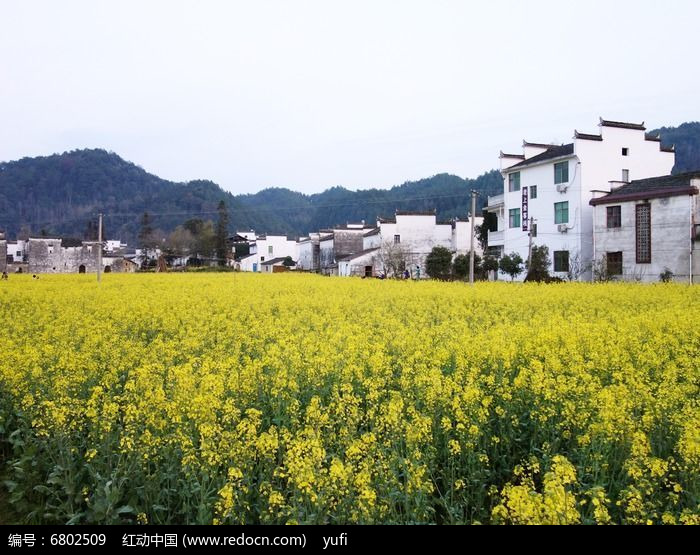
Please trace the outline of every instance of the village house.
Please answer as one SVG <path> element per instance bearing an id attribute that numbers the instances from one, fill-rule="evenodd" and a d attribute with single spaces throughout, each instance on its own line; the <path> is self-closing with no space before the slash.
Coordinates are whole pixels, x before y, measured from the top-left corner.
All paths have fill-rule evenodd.
<path id="1" fill-rule="evenodd" d="M 322 273 L 333 275 L 340 275 L 340 263 L 350 257 L 356 256 L 365 250 L 364 241 L 365 234 L 375 229 L 375 226 L 366 225 L 364 221 L 357 223 L 348 223 L 344 225 L 335 226 L 331 229 L 321 231 L 319 239 L 319 250 L 320 268 Z"/>
<path id="2" fill-rule="evenodd" d="M 122 253 L 126 248 L 127 250 L 128 245 L 119 240 L 107 240 L 103 242 L 104 246 L 104 252 L 108 254 L 115 254 Z"/>
<path id="3" fill-rule="evenodd" d="M 596 191 L 608 192 L 633 180 L 669 174 L 674 164 L 675 157 L 673 148 L 662 148 L 659 137 L 646 134 L 644 124 L 618 122 L 600 119 L 598 134 L 587 134 L 574 131 L 573 143 L 558 145 L 524 142 L 522 154 L 506 154 L 501 151 L 500 164 L 504 181 L 503 194 L 489 197 L 485 211 L 497 214 L 497 230 L 488 232 L 488 245 L 490 253 L 499 257 L 514 252 L 527 260 L 530 245 L 547 245 L 551 261 L 550 272 L 559 277 L 567 277 L 574 273 L 574 279 L 591 280 L 594 254 L 593 241 L 593 208 L 589 203 Z"/>
<path id="4" fill-rule="evenodd" d="M 300 238 L 297 243 L 297 268 L 300 270 L 317 272 L 320 268 L 320 233 L 311 233 L 306 237 Z"/>
<path id="5" fill-rule="evenodd" d="M 593 199 L 589 203 L 593 208 L 593 269 L 605 277 L 639 281 L 678 280 L 692 283 L 700 271 L 700 201 L 698 195 L 700 188 L 700 171 L 688 173 L 633 180 Z"/>
<path id="6" fill-rule="evenodd" d="M 23 240 L 17 240 L 15 241 L 7 241 L 7 250 L 6 254 L 7 258 L 7 263 L 9 264 L 26 262 L 26 254 L 27 242 Z"/>
<path id="7" fill-rule="evenodd" d="M 319 256 L 320 272 L 327 275 L 337 275 L 337 266 L 334 248 L 334 236 L 332 230 L 321 230 L 319 240 Z"/>
<path id="8" fill-rule="evenodd" d="M 54 273 L 89 273 L 97 271 L 100 250 L 101 246 L 99 242 L 84 241 L 78 246 L 64 246 L 64 239 L 53 237 L 34 238 L 30 237 L 28 241 L 27 252 L 28 271 L 33 274 Z"/>
<path id="9" fill-rule="evenodd" d="M 263 272 L 262 263 L 273 259 L 290 257 L 296 262 L 298 255 L 297 239 L 282 235 L 255 235 L 254 231 L 248 232 L 237 232 L 236 236 L 230 240 L 232 244 L 232 253 L 240 252 L 240 245 L 245 242 L 248 254 L 237 255 L 232 262 L 234 268 L 241 271 L 258 272 Z"/>
<path id="10" fill-rule="evenodd" d="M 469 222 L 456 219 L 449 222 L 437 222 L 435 210 L 428 212 L 397 211 L 392 219 L 378 219 L 376 226 L 364 222 L 344 224 L 312 233 L 294 242 L 284 236 L 258 236 L 250 246 L 250 254 L 236 258 L 235 267 L 241 271 L 272 272 L 288 255 L 295 262 L 294 269 L 322 273 L 326 275 L 359 276 L 397 275 L 407 270 L 413 277 L 427 277 L 425 270 L 425 259 L 434 247 L 442 246 L 448 249 L 455 255 L 469 253 L 471 225 L 481 225 L 483 219 L 474 217 Z M 475 241 L 475 250 L 480 253 L 480 248 Z"/>
<path id="11" fill-rule="evenodd" d="M 52 273 L 92 273 L 97 271 L 100 251 L 100 243 L 96 241 L 84 241 L 64 239 L 57 237 L 31 237 L 27 240 L 8 241 L 0 232 L 0 272 L 41 274 Z M 121 255 L 105 255 L 102 259 L 102 268 L 104 272 L 132 272 L 137 271 L 138 267 L 136 263 Z"/>
<path id="12" fill-rule="evenodd" d="M 440 246 L 448 249 L 454 256 L 468 253 L 470 245 L 471 225 L 481 225 L 483 219 L 479 217 L 466 221 L 456 219 L 449 222 L 437 222 L 436 211 L 420 212 L 403 211 L 397 210 L 394 217 L 390 219 L 382 218 L 378 220 L 376 228 L 364 231 L 362 239 L 362 249 L 352 254 L 338 257 L 338 276 L 350 276 L 395 275 L 407 270 L 412 277 L 417 278 L 428 277 L 425 267 L 426 259 L 434 247 Z M 475 241 L 475 252 L 481 252 Z"/>
<path id="13" fill-rule="evenodd" d="M 119 273 L 136 273 L 139 269 L 139 265 L 133 260 L 123 256 L 111 256 L 107 255 L 102 257 L 103 272 L 108 273 L 112 272 Z"/>
<path id="14" fill-rule="evenodd" d="M 261 263 L 261 273 L 274 273 L 285 272 L 295 268 L 295 264 L 286 264 L 291 257 L 277 257 L 279 258 L 270 259 L 265 261 Z"/>
<path id="15" fill-rule="evenodd" d="M 8 257 L 7 250 L 7 242 L 4 233 L 0 231 L 0 272 L 6 272 L 7 270 Z"/>

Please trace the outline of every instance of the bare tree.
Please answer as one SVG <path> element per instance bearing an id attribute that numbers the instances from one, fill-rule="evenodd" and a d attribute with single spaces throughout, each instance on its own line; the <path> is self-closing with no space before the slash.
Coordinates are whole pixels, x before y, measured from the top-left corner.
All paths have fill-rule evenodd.
<path id="1" fill-rule="evenodd" d="M 399 277 L 413 262 L 413 256 L 411 252 L 410 247 L 407 243 L 398 243 L 391 241 L 384 241 L 380 247 L 378 252 L 377 259 L 383 272 L 387 276 Z"/>
<path id="2" fill-rule="evenodd" d="M 593 280 L 596 282 L 605 282 L 612 281 L 613 275 L 609 271 L 607 265 L 607 260 L 604 254 L 600 259 L 594 260 L 592 264 Z"/>
<path id="3" fill-rule="evenodd" d="M 569 267 L 567 273 L 567 280 L 571 282 L 572 281 L 576 281 L 586 272 L 593 266 L 589 263 L 584 263 L 581 256 L 580 251 L 576 251 L 575 253 L 569 256 Z"/>
<path id="4" fill-rule="evenodd" d="M 192 233 L 187 229 L 182 226 L 178 226 L 175 230 L 170 233 L 167 239 L 167 250 L 179 256 L 184 256 L 189 254 L 195 250 L 196 241 Z"/>

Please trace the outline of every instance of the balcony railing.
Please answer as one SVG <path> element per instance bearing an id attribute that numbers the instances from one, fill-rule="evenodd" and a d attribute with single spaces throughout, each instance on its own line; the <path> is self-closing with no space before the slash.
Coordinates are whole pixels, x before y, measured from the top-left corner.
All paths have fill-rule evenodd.
<path id="1" fill-rule="evenodd" d="M 504 196 L 505 195 L 501 194 L 500 195 L 490 196 L 488 197 L 488 201 L 487 206 L 491 207 L 492 206 L 496 206 L 504 203 Z"/>
<path id="2" fill-rule="evenodd" d="M 504 243 L 504 231 L 492 231 L 488 230 L 488 246 L 496 246 L 500 243 Z"/>

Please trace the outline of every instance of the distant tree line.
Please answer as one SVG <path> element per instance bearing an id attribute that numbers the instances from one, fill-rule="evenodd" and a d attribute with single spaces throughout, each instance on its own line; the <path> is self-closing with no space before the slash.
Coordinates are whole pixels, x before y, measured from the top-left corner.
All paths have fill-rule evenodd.
<path id="1" fill-rule="evenodd" d="M 229 247 L 228 220 L 228 214 L 225 203 L 222 199 L 217 207 L 218 217 L 216 222 L 193 217 L 185 221 L 169 233 L 153 227 L 151 217 L 148 212 L 144 212 L 141 218 L 141 225 L 138 237 L 138 245 L 144 251 L 146 258 L 144 265 L 149 266 L 154 264 L 155 253 L 158 248 L 167 256 L 182 258 L 191 257 L 194 264 L 201 259 L 216 259 L 218 266 L 224 266 L 229 256 L 233 254 Z"/>

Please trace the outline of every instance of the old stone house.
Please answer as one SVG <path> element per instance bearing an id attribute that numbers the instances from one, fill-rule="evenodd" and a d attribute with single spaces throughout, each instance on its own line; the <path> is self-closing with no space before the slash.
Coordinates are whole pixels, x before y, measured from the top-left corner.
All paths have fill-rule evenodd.
<path id="1" fill-rule="evenodd" d="M 693 283 L 700 272 L 700 196 L 700 171 L 676 175 L 668 175 L 644 179 L 634 180 L 590 201 L 593 211 L 593 271 L 610 278 L 648 282 L 660 280 L 663 273 L 664 278 Z"/>
<path id="2" fill-rule="evenodd" d="M 44 237 L 34 238 L 30 237 L 27 244 L 27 251 L 28 271 L 33 274 L 54 273 L 92 273 L 97 271 L 101 246 L 99 242 L 85 241 L 79 246 L 64 246 L 64 240 L 55 237 L 51 238 Z"/>

